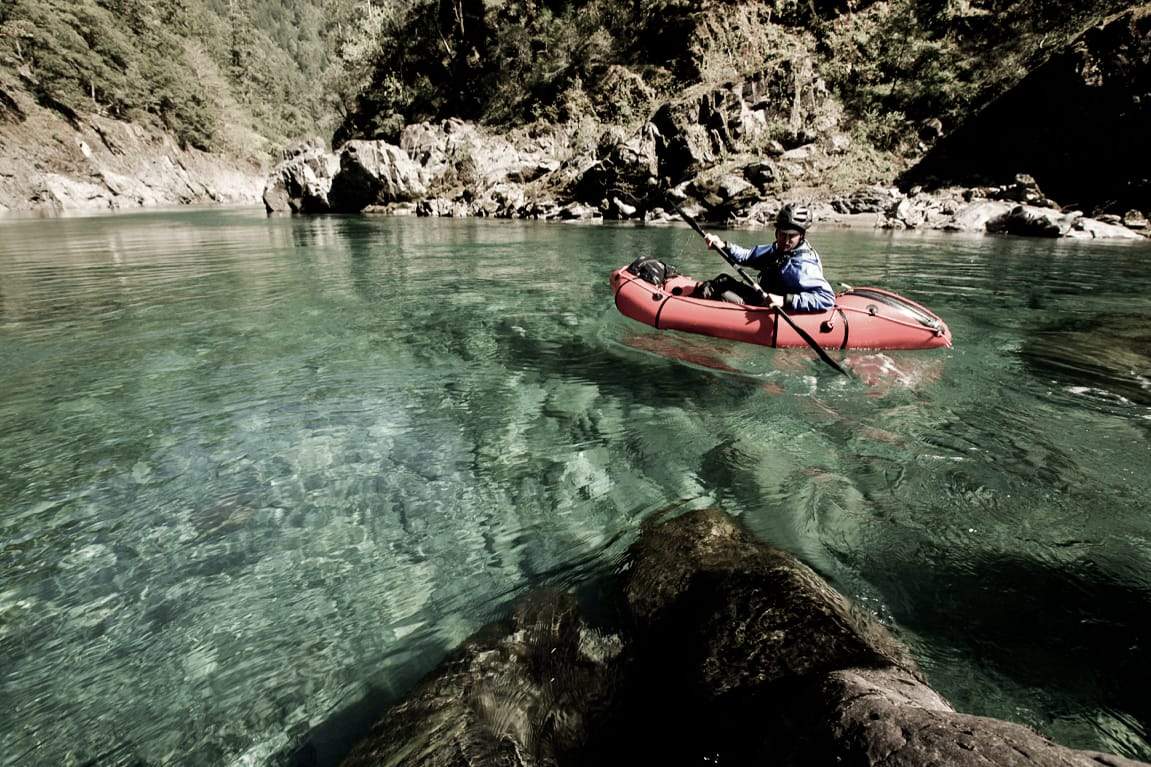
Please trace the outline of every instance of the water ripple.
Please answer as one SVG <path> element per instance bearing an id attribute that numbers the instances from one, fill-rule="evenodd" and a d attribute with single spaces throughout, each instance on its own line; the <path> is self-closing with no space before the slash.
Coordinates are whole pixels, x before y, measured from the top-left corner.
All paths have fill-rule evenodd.
<path id="1" fill-rule="evenodd" d="M 1146 424 L 1137 350 L 1148 285 L 1135 251 L 1106 252 L 1121 282 L 1096 283 L 1085 250 L 1011 240 L 825 233 L 820 242 L 831 279 L 887 286 L 933 306 L 951 323 L 957 348 L 941 354 L 856 355 L 845 360 L 874 379 L 838 380 L 808 355 L 657 332 L 624 319 L 612 307 L 605 274 L 640 252 L 674 260 L 687 273 L 711 274 L 718 267 L 685 230 L 424 221 L 366 217 L 272 218 L 239 210 L 5 223 L 0 258 L 0 653 L 7 660 L 0 678 L 0 762 L 279 764 L 306 732 L 377 690 L 398 695 L 453 646 L 532 586 L 575 587 L 615 569 L 643 519 L 666 507 L 724 506 L 764 538 L 795 552 L 909 637 L 940 690 L 984 713 L 1023 717 L 1080 743 L 1147 758 L 1136 653 L 1117 646 L 1110 637 L 1143 635 L 1137 615 L 1151 587 Z M 1081 645 L 1044 644 L 1040 675 L 1008 664 L 1033 642 L 1011 609 Z M 1118 291 L 1125 307 L 1092 336 L 1079 323 Z M 1054 603 L 1071 599 L 1067 612 L 1043 611 L 1018 582 Z"/>

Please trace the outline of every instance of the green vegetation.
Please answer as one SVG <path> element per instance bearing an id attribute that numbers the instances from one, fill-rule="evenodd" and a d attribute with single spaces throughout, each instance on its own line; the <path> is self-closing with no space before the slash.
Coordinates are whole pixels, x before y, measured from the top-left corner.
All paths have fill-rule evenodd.
<path id="1" fill-rule="evenodd" d="M 1087 24 L 1134 4 L 1128 0 L 887 0 L 846 3 L 815 0 L 773 0 L 759 3 L 710 0 L 162 0 L 4 0 L 0 7 L 0 71 L 64 114 L 94 112 L 165 127 L 187 146 L 237 152 L 236 133 L 261 136 L 266 150 L 308 134 L 394 138 L 405 122 L 457 116 L 497 125 L 588 120 L 629 127 L 646 118 L 659 101 L 698 83 L 753 74 L 783 56 L 810 60 L 855 121 L 856 134 L 885 152 L 908 149 L 909 124 L 936 117 L 948 130 L 1013 83 Z"/>
<path id="2" fill-rule="evenodd" d="M 865 134 L 881 149 L 891 151 L 905 149 L 909 136 L 906 126 L 932 118 L 939 119 L 948 130 L 1014 84 L 1091 23 L 1136 4 L 1127 0 L 892 0 L 856 14 L 823 20 L 816 25 L 822 74 L 860 121 Z"/>
<path id="3" fill-rule="evenodd" d="M 184 145 L 205 149 L 229 150 L 223 125 L 238 125 L 265 138 L 270 148 L 297 136 L 331 132 L 338 120 L 345 90 L 357 87 L 345 74 L 355 69 L 358 58 L 370 58 L 375 31 L 369 24 L 378 13 L 367 0 L 7 0 L 0 7 L 0 64 L 45 103 L 66 113 L 95 113 L 161 126 L 173 132 Z"/>
<path id="4" fill-rule="evenodd" d="M 644 31 L 663 13 L 686 13 L 692 4 L 669 0 L 621 2 L 605 0 L 510 0 L 498 4 L 475 0 L 412 0 L 390 19 L 382 34 L 373 72 L 340 136 L 375 136 L 392 138 L 404 122 L 455 116 L 497 124 L 516 124 L 535 120 L 564 121 L 588 114 L 606 122 L 624 122 L 647 114 L 650 98 L 635 97 L 650 90 L 653 96 L 672 82 L 668 68 L 677 58 L 666 48 L 653 58 L 648 47 L 652 40 Z"/>
<path id="5" fill-rule="evenodd" d="M 949 130 L 1009 87 L 1089 24 L 1136 4 L 1130 0 L 893 0 L 852 3 L 788 0 L 755 3 L 673 0 L 504 0 L 409 0 L 392 18 L 381 39 L 372 77 L 337 136 L 393 137 L 404 123 L 453 115 L 503 126 L 536 120 L 565 121 L 589 115 L 602 122 L 626 125 L 644 117 L 659 101 L 701 81 L 713 82 L 755 74 L 780 58 L 794 57 L 812 62 L 854 121 L 857 134 L 882 151 L 900 152 L 914 149 L 916 123 L 936 118 Z"/>

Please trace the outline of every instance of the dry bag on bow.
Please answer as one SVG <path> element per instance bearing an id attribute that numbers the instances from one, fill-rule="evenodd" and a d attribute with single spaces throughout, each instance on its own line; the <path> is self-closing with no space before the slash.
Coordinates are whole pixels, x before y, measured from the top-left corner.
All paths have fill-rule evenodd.
<path id="1" fill-rule="evenodd" d="M 675 267 L 668 265 L 661 261 L 645 256 L 641 256 L 635 260 L 627 267 L 627 271 L 645 281 L 658 287 L 662 287 L 669 278 L 679 275 Z"/>

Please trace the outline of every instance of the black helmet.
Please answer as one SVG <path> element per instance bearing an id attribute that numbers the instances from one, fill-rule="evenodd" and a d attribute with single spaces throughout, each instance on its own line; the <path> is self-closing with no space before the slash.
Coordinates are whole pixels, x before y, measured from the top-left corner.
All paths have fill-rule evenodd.
<path id="1" fill-rule="evenodd" d="M 782 230 L 796 230 L 804 234 L 813 222 L 813 217 L 809 208 L 795 203 L 788 203 L 779 211 L 776 221 L 776 228 Z"/>

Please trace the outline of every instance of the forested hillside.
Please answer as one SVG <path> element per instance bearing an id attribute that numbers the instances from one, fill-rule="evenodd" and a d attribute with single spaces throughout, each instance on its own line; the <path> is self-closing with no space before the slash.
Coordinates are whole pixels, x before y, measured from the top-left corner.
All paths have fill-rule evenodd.
<path id="1" fill-rule="evenodd" d="M 851 2 L 687 2 L 683 0 L 509 0 L 497 3 L 478 0 L 8 0 L 0 6 L 0 64 L 43 101 L 66 111 L 91 112 L 164 126 L 186 144 L 207 150 L 241 150 L 241 127 L 276 144 L 304 135 L 330 135 L 359 96 L 340 136 L 393 136 L 404 122 L 457 115 L 496 124 L 567 120 L 587 114 L 607 123 L 642 120 L 657 101 L 691 83 L 748 75 L 778 57 L 808 56 L 882 149 L 896 148 L 905 122 L 936 118 L 951 125 L 1018 80 L 1046 54 L 1087 24 L 1131 5 L 1123 0 L 855 0 Z"/>
<path id="2" fill-rule="evenodd" d="M 30 144 L 45 151 L 31 171 L 94 178 L 98 186 L 112 187 L 88 161 L 81 171 L 73 148 L 92 143 L 73 136 L 67 151 L 53 148 L 49 128 L 23 120 L 21 104 L 32 101 L 80 129 L 86 114 L 165 131 L 181 146 L 228 158 L 265 162 L 293 140 L 318 135 L 337 147 L 353 137 L 397 141 L 404 125 L 457 117 L 499 132 L 562 130 L 566 155 L 595 154 L 607 128 L 626 136 L 654 117 L 658 108 L 710 90 L 755 95 L 746 105 L 728 104 L 727 124 L 741 121 L 740 110 L 755 112 L 761 124 L 752 143 L 725 134 L 729 151 L 763 155 L 808 145 L 831 161 L 815 162 L 801 181 L 816 191 L 845 191 L 864 184 L 890 184 L 923 156 L 934 141 L 953 133 L 1091 26 L 1144 3 L 1131 0 L 514 0 L 4 0 L 0 7 L 0 149 L 4 149 L 3 124 L 23 125 L 20 138 L 7 141 L 7 156 L 25 164 L 0 176 L 19 181 L 26 177 Z M 10 207 L 63 199 L 50 183 L 9 183 Z M 800 177 L 776 173 L 775 187 L 794 185 Z M 1010 177 L 1028 168 L 995 168 Z M 1141 190 L 1149 185 L 1141 175 L 1130 182 Z"/>
<path id="3" fill-rule="evenodd" d="M 6 0 L 0 6 L 0 66 L 8 76 L 0 81 L 33 92 L 39 101 L 67 115 L 91 113 L 162 127 L 174 134 L 182 144 L 209 151 L 248 154 L 265 151 L 300 135 L 329 134 L 340 114 L 342 101 L 354 89 L 358 60 L 369 52 L 379 10 L 363 0 Z"/>
<path id="4" fill-rule="evenodd" d="M 390 136 L 405 122 L 458 115 L 495 124 L 523 123 L 540 117 L 562 121 L 588 113 L 604 123 L 644 119 L 655 104 L 693 84 L 748 77 L 781 60 L 799 58 L 811 63 L 880 150 L 898 149 L 910 123 L 937 118 L 950 128 L 1014 83 L 1087 25 L 1138 3 L 1120 0 L 772 0 L 766 2 L 662 0 L 506 0 L 435 0 L 409 3 L 381 41 L 371 85 L 361 94 L 358 109 L 342 129 L 341 136 Z"/>

